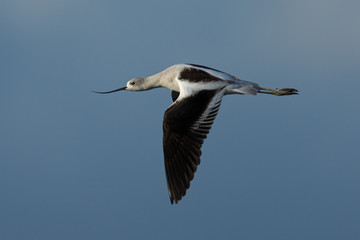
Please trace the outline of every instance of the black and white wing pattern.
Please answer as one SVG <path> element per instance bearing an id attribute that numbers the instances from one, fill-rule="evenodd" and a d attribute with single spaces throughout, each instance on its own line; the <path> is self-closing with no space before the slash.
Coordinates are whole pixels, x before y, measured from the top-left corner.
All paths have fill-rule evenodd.
<path id="1" fill-rule="evenodd" d="M 186 193 L 186 190 L 190 187 L 190 183 L 193 178 L 198 165 L 200 164 L 201 148 L 204 141 L 211 128 L 219 109 L 224 92 L 223 89 L 218 89 L 214 90 L 203 90 L 193 95 L 177 99 L 166 111 L 164 115 L 163 128 L 163 143 L 167 184 L 171 203 L 178 203 Z"/>

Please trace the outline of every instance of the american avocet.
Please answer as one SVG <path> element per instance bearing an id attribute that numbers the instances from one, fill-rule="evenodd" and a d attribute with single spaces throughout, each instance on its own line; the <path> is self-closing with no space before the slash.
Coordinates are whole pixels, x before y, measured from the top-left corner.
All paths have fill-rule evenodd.
<path id="1" fill-rule="evenodd" d="M 171 203 L 178 203 L 186 193 L 197 167 L 200 163 L 201 149 L 203 143 L 208 134 L 218 112 L 223 96 L 230 94 L 247 94 L 254 95 L 261 93 L 276 95 L 280 96 L 297 94 L 298 90 L 291 88 L 285 88 L 277 89 L 260 87 L 257 83 L 241 80 L 234 76 L 218 70 L 204 66 L 192 64 L 178 64 L 170 67 L 161 72 L 149 77 L 140 77 L 132 79 L 127 82 L 126 86 L 118 89 L 106 92 L 95 92 L 103 94 L 115 92 L 122 90 L 135 91 L 142 91 L 160 87 L 164 87 L 170 89 L 172 98 L 174 102 L 165 112 L 163 123 L 163 147 L 165 163 L 165 167 L 168 190 Z"/>

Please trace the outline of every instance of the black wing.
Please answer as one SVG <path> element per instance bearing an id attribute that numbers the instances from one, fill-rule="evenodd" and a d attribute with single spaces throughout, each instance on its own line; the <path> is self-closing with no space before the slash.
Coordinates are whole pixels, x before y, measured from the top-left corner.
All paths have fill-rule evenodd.
<path id="1" fill-rule="evenodd" d="M 166 110 L 164 117 L 163 128 L 163 144 L 166 174 L 168 189 L 171 203 L 180 201 L 182 197 L 186 194 L 186 190 L 190 187 L 190 183 L 193 178 L 198 165 L 200 164 L 201 148 L 204 141 L 211 128 L 220 106 L 223 94 L 222 90 L 203 90 L 195 95 L 184 98 L 178 100 Z"/>
<path id="2" fill-rule="evenodd" d="M 181 92 L 178 92 L 173 90 L 171 92 L 171 96 L 174 103 L 176 101 L 180 93 Z"/>

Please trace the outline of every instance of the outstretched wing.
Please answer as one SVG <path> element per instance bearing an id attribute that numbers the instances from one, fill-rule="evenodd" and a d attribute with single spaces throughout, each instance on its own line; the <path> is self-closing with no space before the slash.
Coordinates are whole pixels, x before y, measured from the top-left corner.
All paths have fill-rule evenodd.
<path id="1" fill-rule="evenodd" d="M 178 99 L 166 110 L 163 123 L 163 145 L 167 183 L 171 203 L 180 201 L 182 197 L 186 194 L 186 190 L 190 187 L 190 183 L 193 178 L 198 165 L 200 164 L 201 148 L 204 141 L 211 128 L 219 109 L 223 95 L 223 90 L 203 90 L 194 95 Z"/>

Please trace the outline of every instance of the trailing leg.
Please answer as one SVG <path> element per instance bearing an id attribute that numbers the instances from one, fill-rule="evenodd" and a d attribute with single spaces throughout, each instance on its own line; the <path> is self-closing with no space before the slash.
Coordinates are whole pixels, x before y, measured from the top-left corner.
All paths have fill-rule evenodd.
<path id="1" fill-rule="evenodd" d="M 279 88 L 281 89 L 275 88 L 276 89 L 270 88 L 266 88 L 260 87 L 259 93 L 270 94 L 280 96 L 289 95 L 298 94 L 298 90 L 291 88 Z"/>

